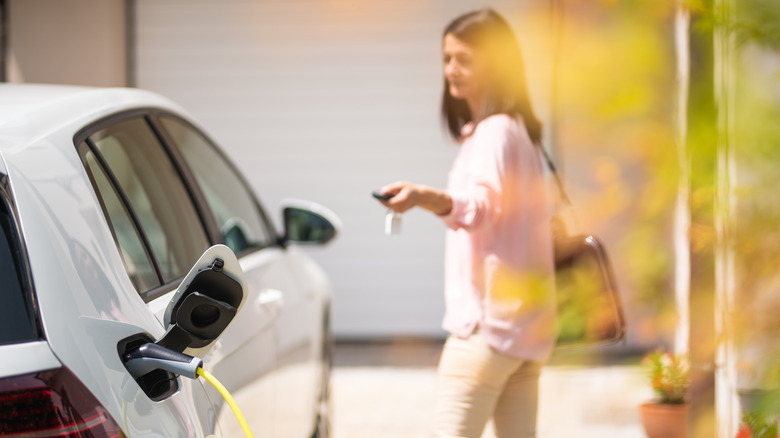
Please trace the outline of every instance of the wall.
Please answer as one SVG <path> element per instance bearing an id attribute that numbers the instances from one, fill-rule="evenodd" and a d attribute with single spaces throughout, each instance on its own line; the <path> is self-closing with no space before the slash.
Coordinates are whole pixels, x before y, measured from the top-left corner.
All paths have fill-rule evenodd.
<path id="1" fill-rule="evenodd" d="M 8 22 L 7 82 L 18 82 L 66 84 L 102 86 L 126 86 L 126 41 L 125 0 L 6 0 Z"/>

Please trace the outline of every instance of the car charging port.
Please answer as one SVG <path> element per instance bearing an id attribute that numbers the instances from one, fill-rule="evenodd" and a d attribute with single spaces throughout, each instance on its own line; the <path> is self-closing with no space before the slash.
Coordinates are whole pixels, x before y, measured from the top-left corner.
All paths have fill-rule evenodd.
<path id="1" fill-rule="evenodd" d="M 188 355 L 184 351 L 201 356 L 220 336 L 236 315 L 245 297 L 243 283 L 227 272 L 225 259 L 231 261 L 231 272 L 240 272 L 240 265 L 228 248 L 218 244 L 206 251 L 183 281 L 172 298 L 164 315 L 167 331 L 157 342 L 146 334 L 135 335 L 118 342 L 118 352 L 121 360 L 129 372 L 150 399 L 160 401 L 175 393 L 179 387 L 177 379 L 178 374 L 195 380 L 201 360 Z"/>
<path id="2" fill-rule="evenodd" d="M 143 334 L 121 341 L 120 346 L 125 345 L 120 351 L 120 357 L 127 370 L 136 381 L 144 392 L 154 401 L 160 401 L 175 393 L 178 388 L 177 376 L 181 375 L 193 379 L 197 379 L 197 369 L 202 366 L 202 360 L 170 349 L 156 344 Z"/>
<path id="3" fill-rule="evenodd" d="M 170 371 L 158 368 L 141 375 L 137 375 L 130 373 L 141 389 L 151 400 L 156 402 L 166 399 L 178 391 L 179 385 L 177 375 Z M 143 346 L 150 344 L 154 344 L 151 337 L 145 334 L 137 334 L 120 341 L 117 347 L 120 358 L 126 367 L 127 361 L 135 357 L 134 353 Z"/>
<path id="4" fill-rule="evenodd" d="M 252 438 L 252 433 L 243 415 L 227 389 L 213 376 L 203 368 L 203 362 L 198 356 L 205 355 L 235 317 L 246 299 L 246 284 L 239 262 L 229 248 L 223 245 L 214 245 L 205 252 L 182 281 L 170 301 L 163 316 L 163 322 L 167 328 L 166 333 L 156 342 L 146 333 L 137 334 L 121 340 L 117 345 L 119 356 L 127 371 L 151 400 L 162 401 L 174 394 L 179 388 L 178 376 L 194 379 L 202 376 L 219 391 L 235 414 L 246 436 Z"/>

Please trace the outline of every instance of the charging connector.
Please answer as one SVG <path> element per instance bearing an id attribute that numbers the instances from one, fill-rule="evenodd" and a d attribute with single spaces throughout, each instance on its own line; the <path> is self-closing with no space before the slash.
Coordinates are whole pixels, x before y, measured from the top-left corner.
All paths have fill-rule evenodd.
<path id="1" fill-rule="evenodd" d="M 179 375 L 193 379 L 197 378 L 197 369 L 203 366 L 201 359 L 171 350 L 153 343 L 147 343 L 128 353 L 123 358 L 125 366 L 132 377 L 136 379 L 157 369 L 161 369 Z"/>
<path id="2" fill-rule="evenodd" d="M 236 416 L 243 431 L 248 438 L 253 438 L 252 433 L 240 409 L 225 387 L 213 376 L 202 368 L 203 363 L 201 359 L 177 352 L 165 347 L 149 342 L 129 352 L 122 357 L 125 367 L 134 379 L 138 379 L 156 370 L 162 370 L 193 379 L 201 376 L 214 386 L 224 398 Z"/>

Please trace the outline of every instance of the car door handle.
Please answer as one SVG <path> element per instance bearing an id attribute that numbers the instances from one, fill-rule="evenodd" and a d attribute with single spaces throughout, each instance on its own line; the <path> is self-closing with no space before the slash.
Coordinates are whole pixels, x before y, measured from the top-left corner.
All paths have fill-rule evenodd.
<path id="1" fill-rule="evenodd" d="M 259 294 L 256 302 L 258 307 L 274 313 L 278 312 L 284 306 L 284 294 L 280 291 L 276 289 L 263 289 Z"/>

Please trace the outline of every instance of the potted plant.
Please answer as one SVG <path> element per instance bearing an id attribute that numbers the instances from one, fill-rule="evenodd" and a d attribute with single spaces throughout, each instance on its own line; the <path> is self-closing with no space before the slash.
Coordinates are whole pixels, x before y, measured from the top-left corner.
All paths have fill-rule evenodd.
<path id="1" fill-rule="evenodd" d="M 736 438 L 778 438 L 778 420 L 774 418 L 770 418 L 765 414 L 758 412 L 748 412 L 743 415 L 741 427 L 740 428 Z"/>
<path id="2" fill-rule="evenodd" d="M 643 359 L 642 364 L 647 370 L 651 385 L 658 398 L 651 402 L 640 404 L 640 416 L 648 438 L 682 438 L 686 437 L 688 406 L 684 400 L 690 383 L 689 376 L 689 363 L 686 355 L 675 355 L 668 352 L 656 351 L 649 354 Z"/>

